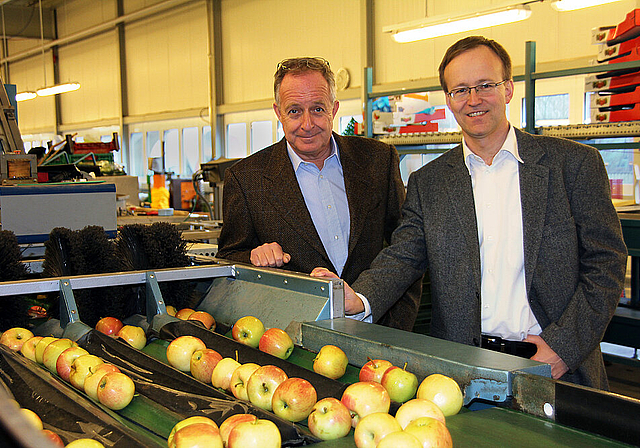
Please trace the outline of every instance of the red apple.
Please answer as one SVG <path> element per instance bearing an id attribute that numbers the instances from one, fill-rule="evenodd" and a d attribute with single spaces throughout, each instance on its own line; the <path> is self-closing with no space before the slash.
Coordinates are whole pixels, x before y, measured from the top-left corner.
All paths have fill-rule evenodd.
<path id="1" fill-rule="evenodd" d="M 382 439 L 387 435 L 398 431 L 402 431 L 400 425 L 394 417 L 385 412 L 377 412 L 366 415 L 362 418 L 357 425 L 354 432 L 354 440 L 357 448 L 375 448 Z"/>
<path id="2" fill-rule="evenodd" d="M 457 414 L 461 409 L 463 402 L 463 397 L 459 386 L 456 381 L 449 377 L 441 374 L 432 374 L 424 379 L 420 385 L 417 392 L 417 398 L 424 398 L 433 401 L 442 410 L 445 417 Z"/>
<path id="3" fill-rule="evenodd" d="M 336 379 L 342 377 L 345 373 L 348 362 L 347 356 L 339 347 L 332 345 L 323 346 L 313 362 L 313 369 L 315 372 L 332 379 Z"/>
<path id="4" fill-rule="evenodd" d="M 382 378 L 381 383 L 389 393 L 390 399 L 399 403 L 403 403 L 415 397 L 418 386 L 418 380 L 416 375 L 406 370 L 406 363 L 405 365 L 405 369 L 395 366 L 393 366 L 387 369 Z"/>
<path id="5" fill-rule="evenodd" d="M 446 448 L 451 448 L 453 445 L 451 436 L 444 423 L 432 418 L 426 417 L 422 417 L 408 424 L 404 431 L 411 434 L 412 434 L 420 441 L 423 447 Z"/>
<path id="6" fill-rule="evenodd" d="M 45 429 L 42 431 L 45 438 L 46 438 L 50 441 L 53 446 L 56 446 L 62 448 L 65 446 L 63 441 L 58 434 L 57 434 L 50 430 Z"/>
<path id="7" fill-rule="evenodd" d="M 264 326 L 260 320 L 252 316 L 246 316 L 237 320 L 232 329 L 232 335 L 233 339 L 246 345 L 256 348 L 258 348 L 260 339 L 265 331 Z"/>
<path id="8" fill-rule="evenodd" d="M 410 433 L 403 431 L 397 431 L 386 435 L 378 444 L 375 448 L 423 448 L 422 444 L 415 436 Z"/>
<path id="9" fill-rule="evenodd" d="M 79 390 L 84 391 L 84 383 L 86 378 L 100 365 L 104 363 L 102 359 L 94 355 L 88 354 L 86 355 L 82 355 L 76 358 L 72 363 L 69 375 L 69 380 L 71 384 Z"/>
<path id="10" fill-rule="evenodd" d="M 175 317 L 182 320 L 187 320 L 189 316 L 195 312 L 195 310 L 190 308 L 184 308 L 175 313 Z"/>
<path id="11" fill-rule="evenodd" d="M 77 345 L 76 343 L 67 338 L 63 338 L 54 341 L 48 345 L 45 349 L 43 353 L 43 364 L 50 372 L 55 373 L 57 372 L 57 368 L 56 368 L 58 357 L 67 349 Z"/>
<path id="12" fill-rule="evenodd" d="M 275 414 L 280 417 L 293 422 L 297 422 L 305 419 L 310 413 L 317 400 L 317 393 L 313 385 L 306 380 L 301 378 L 289 378 L 279 385 L 273 395 L 272 400 L 272 407 Z"/>
<path id="13" fill-rule="evenodd" d="M 173 306 L 166 306 L 166 312 L 171 316 L 175 316 L 177 312 L 176 308 Z"/>
<path id="14" fill-rule="evenodd" d="M 130 345 L 135 348 L 139 350 L 143 349 L 146 345 L 146 336 L 145 332 L 141 327 L 129 325 L 124 325 L 117 334 L 117 337 L 122 339 Z"/>
<path id="15" fill-rule="evenodd" d="M 222 357 L 216 350 L 206 349 L 196 350 L 193 354 L 190 361 L 190 372 L 195 378 L 203 382 L 211 384 L 212 374 L 215 367 L 222 358 Z"/>
<path id="16" fill-rule="evenodd" d="M 43 364 L 43 355 L 46 348 L 49 344 L 58 339 L 58 338 L 47 336 L 49 337 L 43 337 L 37 344 L 35 350 L 35 359 L 38 364 Z"/>
<path id="17" fill-rule="evenodd" d="M 254 422 L 258 419 L 254 414 L 236 414 L 229 417 L 221 424 L 219 428 L 223 443 L 224 446 L 228 446 L 228 439 L 231 432 L 238 424 L 246 422 Z"/>
<path id="18" fill-rule="evenodd" d="M 71 367 L 76 358 L 80 357 L 80 356 L 89 354 L 84 348 L 77 346 L 72 346 L 61 353 L 58 357 L 56 364 L 56 370 L 59 376 L 64 380 L 68 382 L 70 381 L 70 375 Z"/>
<path id="19" fill-rule="evenodd" d="M 95 440 L 87 438 L 80 438 L 82 439 L 77 439 L 67 444 L 65 448 L 105 448 L 103 444 Z"/>
<path id="20" fill-rule="evenodd" d="M 120 370 L 117 366 L 108 363 L 104 363 L 96 367 L 94 371 L 89 374 L 86 378 L 84 384 L 84 390 L 87 395 L 95 401 L 99 401 L 97 394 L 98 387 L 103 376 L 104 376 L 108 373 L 115 372 L 120 372 Z"/>
<path id="21" fill-rule="evenodd" d="M 278 328 L 271 328 L 266 330 L 260 339 L 259 344 L 259 350 L 268 353 L 281 359 L 287 359 L 292 353 L 294 346 L 292 339 L 286 332 Z"/>
<path id="22" fill-rule="evenodd" d="M 127 406 L 131 401 L 135 393 L 135 384 L 128 376 L 120 372 L 111 372 L 103 376 L 98 385 L 97 390 L 97 396 L 100 403 L 113 410 L 120 410 Z"/>
<path id="23" fill-rule="evenodd" d="M 246 422 L 240 423 L 234 427 L 229 436 L 227 448 L 281 448 L 281 436 L 278 428 L 272 421 L 264 419 L 258 419 L 253 422 Z"/>
<path id="24" fill-rule="evenodd" d="M 212 375 L 211 381 L 213 386 L 227 391 L 230 391 L 231 378 L 234 372 L 241 364 L 234 359 L 229 357 L 221 359 L 214 369 Z"/>
<path id="25" fill-rule="evenodd" d="M 246 386 L 246 390 L 249 401 L 256 406 L 272 412 L 272 396 L 278 386 L 288 378 L 287 374 L 279 367 L 271 365 L 268 365 L 257 368 L 249 378 Z"/>
<path id="26" fill-rule="evenodd" d="M 35 350 L 37 345 L 43 337 L 39 336 L 34 336 L 23 343 L 22 347 L 20 348 L 20 352 L 28 359 L 32 361 L 36 362 L 36 354 Z"/>
<path id="27" fill-rule="evenodd" d="M 123 327 L 123 323 L 118 319 L 114 317 L 104 317 L 98 321 L 95 327 L 96 330 L 107 335 L 115 337 L 118 333 Z"/>
<path id="28" fill-rule="evenodd" d="M 337 398 L 329 397 L 316 402 L 308 418 L 308 425 L 309 429 L 313 435 L 323 440 L 332 440 L 346 436 L 351 431 L 351 416 L 349 410 Z"/>
<path id="29" fill-rule="evenodd" d="M 180 421 L 173 427 L 168 438 L 168 447 L 175 446 L 173 439 L 176 432 L 188 426 L 195 424 L 207 424 L 212 426 L 218 429 L 217 424 L 212 420 L 204 416 L 193 416 L 188 418 L 187 418 Z"/>
<path id="30" fill-rule="evenodd" d="M 194 423 L 179 430 L 174 434 L 173 443 L 170 447 L 181 448 L 223 448 L 223 443 L 218 428 L 205 423 Z"/>
<path id="31" fill-rule="evenodd" d="M 170 365 L 179 370 L 185 372 L 190 372 L 191 358 L 194 353 L 198 350 L 202 350 L 206 349 L 206 346 L 202 340 L 193 336 L 185 335 L 187 336 L 181 336 L 173 340 L 169 345 L 166 352 L 167 359 Z"/>
<path id="32" fill-rule="evenodd" d="M 190 314 L 187 320 L 193 320 L 200 321 L 206 328 L 211 330 L 215 330 L 215 320 L 212 315 L 205 311 L 195 311 L 194 313 Z"/>
<path id="33" fill-rule="evenodd" d="M 29 330 L 24 328 L 18 327 L 14 327 L 2 333 L 2 335 L 0 338 L 0 343 L 6 346 L 15 351 L 19 351 L 24 343 L 35 335 Z"/>
<path id="34" fill-rule="evenodd" d="M 29 409 L 25 408 L 20 408 L 19 412 L 20 412 L 24 419 L 28 421 L 33 427 L 39 430 L 43 430 L 43 425 L 42 421 L 38 415 L 33 411 Z"/>
<path id="35" fill-rule="evenodd" d="M 431 417 L 445 423 L 445 416 L 437 405 L 431 401 L 426 399 L 416 398 L 405 402 L 396 412 L 396 418 L 404 430 L 412 421 L 422 417 Z"/>
<path id="36" fill-rule="evenodd" d="M 369 360 L 361 369 L 359 373 L 359 381 L 363 382 L 368 381 L 374 381 L 380 383 L 383 376 L 387 369 L 393 366 L 392 363 L 386 360 L 376 359 L 373 360 L 369 358 Z"/>
<path id="37" fill-rule="evenodd" d="M 252 363 L 244 363 L 233 372 L 230 382 L 230 389 L 233 395 L 237 398 L 248 401 L 247 384 L 251 375 L 260 367 L 258 364 Z"/>
<path id="38" fill-rule="evenodd" d="M 390 398 L 388 393 L 384 387 L 379 383 L 373 382 L 357 382 L 348 386 L 343 393 L 341 400 L 351 413 L 352 417 L 352 426 L 355 428 L 360 420 L 367 415 L 380 412 L 384 413 L 388 413 L 390 408 Z"/>

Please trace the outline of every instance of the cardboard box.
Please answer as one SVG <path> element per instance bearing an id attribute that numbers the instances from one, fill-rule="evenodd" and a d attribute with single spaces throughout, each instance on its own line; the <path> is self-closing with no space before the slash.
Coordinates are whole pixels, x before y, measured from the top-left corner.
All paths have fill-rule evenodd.
<path id="1" fill-rule="evenodd" d="M 608 45 L 619 43 L 640 36 L 640 9 L 634 9 L 628 13 L 623 21 L 617 25 L 612 37 L 607 40 Z"/>
<path id="2" fill-rule="evenodd" d="M 585 77 L 585 92 L 594 91 L 606 91 L 617 88 L 631 86 L 640 84 L 640 71 L 636 71 L 622 76 L 608 76 L 608 74 L 614 72 L 609 72 L 604 74 L 592 75 Z"/>
<path id="3" fill-rule="evenodd" d="M 591 96 L 590 105 L 591 108 L 598 108 L 614 106 L 628 105 L 638 103 L 640 103 L 640 85 L 637 85 L 624 89 L 629 91 L 622 93 L 617 93 L 606 95 L 595 94 Z"/>
<path id="4" fill-rule="evenodd" d="M 592 123 L 605 123 L 614 122 L 633 121 L 640 120 L 640 104 L 635 104 L 632 108 L 620 110 L 602 111 L 601 108 L 592 109 L 590 114 Z"/>
<path id="5" fill-rule="evenodd" d="M 635 48 L 640 47 L 640 37 L 633 39 L 610 46 L 606 45 L 601 46 L 597 58 L 598 62 L 603 62 L 629 55 Z"/>
<path id="6" fill-rule="evenodd" d="M 438 123 L 427 123 L 421 125 L 415 124 L 402 127 L 398 130 L 400 134 L 416 133 L 431 132 L 438 132 Z"/>
<path id="7" fill-rule="evenodd" d="M 605 26 L 601 27 L 597 27 L 592 29 L 592 44 L 606 44 L 607 42 L 615 37 L 616 26 Z"/>

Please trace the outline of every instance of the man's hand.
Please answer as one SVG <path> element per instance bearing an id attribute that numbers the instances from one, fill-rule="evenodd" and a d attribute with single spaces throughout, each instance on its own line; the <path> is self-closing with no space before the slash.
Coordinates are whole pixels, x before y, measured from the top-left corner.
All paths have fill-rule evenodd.
<path id="1" fill-rule="evenodd" d="M 362 301 L 351 287 L 345 282 L 344 282 L 345 308 L 345 313 L 349 315 L 357 314 L 363 312 L 365 309 Z M 315 267 L 310 275 L 313 277 L 339 278 L 336 274 L 323 267 Z"/>
<path id="2" fill-rule="evenodd" d="M 540 336 L 536 335 L 528 335 L 524 342 L 528 342 L 533 343 L 537 346 L 538 350 L 534 356 L 530 358 L 535 361 L 551 364 L 551 371 L 553 379 L 558 379 L 566 373 L 569 369 L 566 364 Z"/>
<path id="3" fill-rule="evenodd" d="M 254 266 L 267 267 L 281 267 L 292 259 L 289 253 L 284 253 L 282 248 L 276 241 L 271 243 L 266 243 L 257 247 L 251 251 L 250 261 Z"/>

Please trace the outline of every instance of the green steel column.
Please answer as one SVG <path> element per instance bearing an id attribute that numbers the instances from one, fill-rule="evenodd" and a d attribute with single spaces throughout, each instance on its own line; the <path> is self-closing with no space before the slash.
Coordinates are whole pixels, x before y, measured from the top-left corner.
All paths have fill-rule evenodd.
<path id="1" fill-rule="evenodd" d="M 525 73 L 524 77 L 525 87 L 525 109 L 526 119 L 525 130 L 530 133 L 535 133 L 535 82 L 532 75 L 536 67 L 536 42 L 532 41 L 526 41 L 525 60 Z"/>
<path id="2" fill-rule="evenodd" d="M 363 91 L 362 95 L 363 107 L 363 113 L 365 132 L 365 137 L 373 137 L 372 114 L 373 101 L 370 95 L 371 95 L 373 83 L 373 71 L 372 67 L 365 67 L 363 77 Z"/>

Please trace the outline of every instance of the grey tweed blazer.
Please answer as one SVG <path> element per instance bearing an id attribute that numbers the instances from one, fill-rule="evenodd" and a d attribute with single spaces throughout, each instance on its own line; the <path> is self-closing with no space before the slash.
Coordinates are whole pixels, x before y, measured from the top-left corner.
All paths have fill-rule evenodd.
<path id="1" fill-rule="evenodd" d="M 609 184 L 603 162 L 597 150 L 569 140 L 532 135 L 516 130 L 519 152 L 524 162 L 519 168 L 524 237 L 525 276 L 529 303 L 543 330 L 541 336 L 566 363 L 571 370 L 561 379 L 606 390 L 608 386 L 599 344 L 616 307 L 623 287 L 627 254 L 618 217 L 610 199 Z M 402 290 L 429 269 L 433 308 L 431 335 L 470 345 L 479 345 L 481 332 L 480 259 L 476 219 L 471 179 L 463 159 L 462 146 L 457 146 L 410 176 L 402 221 L 392 237 L 392 245 L 381 252 L 372 265 L 353 285 L 355 290 L 364 294 L 371 303 L 374 319 L 385 312 Z"/>
<path id="2" fill-rule="evenodd" d="M 249 263 L 251 250 L 265 243 L 278 242 L 291 257 L 291 261 L 283 268 L 294 271 L 308 273 L 315 267 L 324 267 L 336 272 L 326 252 L 307 209 L 287 152 L 285 138 L 278 142 L 242 160 L 226 171 L 223 195 L 223 227 L 219 240 L 218 257 Z M 371 139 L 334 135 L 340 155 L 349 207 L 351 224 L 348 257 L 341 277 L 349 283 L 354 282 L 360 273 L 367 268 L 383 247 L 384 241 L 389 242 L 393 231 L 399 223 L 401 206 L 406 193 L 400 175 L 398 154 L 394 147 Z M 400 299 L 375 317 L 374 322 L 407 330 L 412 330 L 420 301 L 421 285 L 418 276 L 397 294 Z"/>

